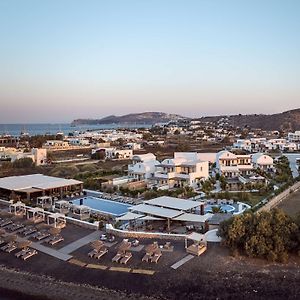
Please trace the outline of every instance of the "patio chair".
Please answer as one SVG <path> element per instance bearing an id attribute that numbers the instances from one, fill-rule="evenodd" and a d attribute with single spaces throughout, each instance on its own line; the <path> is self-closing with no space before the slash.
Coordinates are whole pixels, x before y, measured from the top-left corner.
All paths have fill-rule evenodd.
<path id="1" fill-rule="evenodd" d="M 24 237 L 25 236 L 29 236 L 29 235 L 37 233 L 37 229 L 35 228 L 30 227 L 28 228 L 24 231 L 23 232 Z"/>
<path id="2" fill-rule="evenodd" d="M 30 250 L 29 248 L 24 248 L 26 249 L 23 249 L 15 254 L 16 257 L 19 258 L 22 256 L 26 255 Z"/>
<path id="3" fill-rule="evenodd" d="M 105 247 L 99 251 L 100 252 L 96 254 L 95 253 L 94 258 L 99 259 L 104 255 L 107 253 L 108 253 L 108 249 Z"/>
<path id="4" fill-rule="evenodd" d="M 0 223 L 0 227 L 5 227 L 13 223 L 13 221 L 11 220 L 4 220 L 4 221 Z"/>
<path id="5" fill-rule="evenodd" d="M 26 254 L 21 256 L 21 257 L 24 261 L 33 256 L 37 254 L 38 252 L 36 250 L 32 249 L 30 249 Z"/>
<path id="6" fill-rule="evenodd" d="M 62 241 L 64 241 L 64 238 L 60 235 L 56 235 L 58 236 L 55 236 L 51 239 L 50 240 L 48 243 L 53 246 L 54 245 Z"/>
<path id="7" fill-rule="evenodd" d="M 162 255 L 161 253 L 155 253 L 150 259 L 151 262 L 153 263 L 157 263 L 159 259 Z"/>
<path id="8" fill-rule="evenodd" d="M 135 239 L 132 243 L 133 248 L 134 247 L 138 247 L 139 245 L 139 240 Z"/>
<path id="9" fill-rule="evenodd" d="M 149 262 L 150 257 L 151 259 L 151 254 L 147 253 L 146 253 L 142 259 L 142 262 Z"/>
<path id="10" fill-rule="evenodd" d="M 2 251 L 6 252 L 6 249 L 10 247 L 15 243 L 13 242 L 9 242 L 7 243 L 0 248 Z"/>
<path id="11" fill-rule="evenodd" d="M 120 261 L 121 264 L 127 264 L 127 263 L 130 259 L 132 257 L 132 253 L 130 252 L 126 252 L 125 254 Z"/>
<path id="12" fill-rule="evenodd" d="M 93 256 L 97 254 L 100 252 L 96 249 L 94 249 L 88 253 L 88 256 L 92 258 L 93 257 L 95 257 Z"/>
<path id="13" fill-rule="evenodd" d="M 4 250 L 5 252 L 10 253 L 18 248 L 17 247 L 17 246 L 15 242 L 12 242 L 14 243 L 10 243 L 12 244 Z"/>
<path id="14" fill-rule="evenodd" d="M 119 252 L 113 257 L 112 262 L 119 262 L 119 261 L 122 257 L 122 253 Z"/>

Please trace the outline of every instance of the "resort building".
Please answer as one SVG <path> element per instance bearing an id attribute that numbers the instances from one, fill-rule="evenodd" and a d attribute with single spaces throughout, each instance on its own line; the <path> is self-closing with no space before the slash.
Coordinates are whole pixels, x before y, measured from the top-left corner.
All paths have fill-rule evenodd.
<path id="1" fill-rule="evenodd" d="M 17 147 L 17 146 L 19 142 L 19 138 L 7 135 L 3 135 L 5 136 L 0 136 L 0 147 Z"/>
<path id="2" fill-rule="evenodd" d="M 139 181 L 148 180 L 154 177 L 154 172 L 155 174 L 156 167 L 159 163 L 156 159 L 155 155 L 151 153 L 147 153 L 147 154 L 138 155 L 134 155 L 132 158 L 132 164 L 128 165 L 128 176 L 134 180 Z"/>
<path id="3" fill-rule="evenodd" d="M 78 194 L 82 193 L 83 187 L 83 182 L 71 179 L 65 179 L 54 177 L 47 176 L 40 174 L 32 174 L 34 175 L 15 176 L 0 178 L 0 198 L 4 199 L 27 200 L 35 201 L 39 197 L 44 196 L 48 196 L 53 197 L 58 199 L 62 199 L 66 197 L 70 194 L 76 193 Z"/>
<path id="4" fill-rule="evenodd" d="M 170 188 L 188 186 L 195 187 L 193 188 L 199 187 L 202 180 L 206 180 L 209 176 L 209 165 L 208 161 L 202 161 L 198 159 L 197 153 L 174 152 L 174 158 L 170 159 L 165 159 L 159 164 L 155 166 L 155 171 L 154 176 L 152 180 L 157 187 L 166 186 Z"/>
<path id="5" fill-rule="evenodd" d="M 71 148 L 70 147 L 69 142 L 60 140 L 49 140 L 44 143 L 43 148 L 54 150 L 58 150 Z"/>
<path id="6" fill-rule="evenodd" d="M 24 152 L 15 148 L 9 148 L 1 147 L 0 150 L 0 160 L 4 160 L 13 162 L 20 159 L 26 158 L 30 158 L 36 166 L 39 166 L 47 164 L 47 149 L 38 148 L 34 148 L 29 152 Z"/>
<path id="7" fill-rule="evenodd" d="M 222 175 L 227 178 L 234 178 L 239 176 L 240 175 L 249 175 L 253 169 L 253 166 L 251 160 L 251 156 L 249 155 L 237 155 L 225 150 L 217 153 L 216 166 L 216 171 L 221 175 Z"/>
<path id="8" fill-rule="evenodd" d="M 93 149 L 92 151 L 92 155 L 98 152 L 99 152 L 103 151 L 105 154 L 105 159 L 131 159 L 133 155 L 133 150 L 129 149 L 118 149 L 114 147 L 109 147 L 111 148 L 101 148 Z"/>
<path id="9" fill-rule="evenodd" d="M 256 153 L 250 156 L 253 164 L 253 167 L 256 168 L 261 169 L 266 171 L 270 171 L 274 169 L 273 160 L 273 158 L 268 155 L 261 153 Z"/>
<path id="10" fill-rule="evenodd" d="M 182 223 L 189 223 L 196 224 L 196 226 L 201 228 L 204 230 L 209 225 L 206 222 L 212 217 L 212 213 L 204 213 L 204 203 L 200 202 L 182 199 L 171 197 L 163 196 L 151 200 L 145 201 L 141 204 L 132 206 L 129 209 L 130 212 L 121 217 L 117 218 L 118 221 L 129 221 L 142 222 L 147 221 L 160 222 L 166 226 L 166 229 L 169 233 L 172 229 L 174 230 L 182 225 Z M 171 226 L 173 223 L 173 228 Z"/>
<path id="11" fill-rule="evenodd" d="M 294 143 L 300 143 L 300 131 L 296 131 L 293 133 L 288 133 L 288 141 Z"/>

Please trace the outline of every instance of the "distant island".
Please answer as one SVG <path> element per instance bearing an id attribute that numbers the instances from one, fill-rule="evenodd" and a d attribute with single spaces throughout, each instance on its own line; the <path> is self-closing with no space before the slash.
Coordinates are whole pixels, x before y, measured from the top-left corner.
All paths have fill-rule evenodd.
<path id="1" fill-rule="evenodd" d="M 300 129 L 300 108 L 279 113 L 273 114 L 249 114 L 245 115 L 241 114 L 233 115 L 208 116 L 196 118 L 192 120 L 198 120 L 202 123 L 216 123 L 224 121 L 228 125 L 235 127 L 241 127 L 258 128 L 264 130 L 287 130 L 292 131 Z M 153 125 L 159 123 L 167 123 L 172 121 L 191 120 L 192 118 L 185 117 L 175 114 L 169 114 L 161 112 L 142 112 L 144 113 L 125 114 L 127 115 L 119 116 L 112 115 L 99 119 L 76 119 L 70 124 L 74 126 L 79 125 L 90 125 L 113 124 L 132 124 L 130 125 L 138 124 Z"/>
<path id="2" fill-rule="evenodd" d="M 114 124 L 142 124 L 153 125 L 159 123 L 167 123 L 171 121 L 177 121 L 183 119 L 188 119 L 184 117 L 176 114 L 169 114 L 161 112 L 142 112 L 144 113 L 126 114 L 128 115 L 118 116 L 113 115 L 98 119 L 77 119 L 72 122 L 71 125 L 91 125 Z"/>

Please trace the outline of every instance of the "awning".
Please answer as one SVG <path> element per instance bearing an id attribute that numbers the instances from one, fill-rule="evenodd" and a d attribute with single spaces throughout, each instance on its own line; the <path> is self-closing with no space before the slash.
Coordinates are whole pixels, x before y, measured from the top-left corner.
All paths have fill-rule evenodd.
<path id="1" fill-rule="evenodd" d="M 204 223 L 208 220 L 214 215 L 210 213 L 208 213 L 204 215 L 200 215 L 194 214 L 185 213 L 173 219 L 174 221 L 178 221 L 193 222 Z"/>
<path id="2" fill-rule="evenodd" d="M 165 220 L 165 219 L 157 217 L 151 216 L 147 215 L 149 216 L 145 216 L 139 219 L 139 220 L 148 221 L 148 220 L 151 221 L 149 220 L 154 221 L 156 220 L 159 221 L 163 220 L 161 221 Z"/>
<path id="3" fill-rule="evenodd" d="M 201 234 L 195 232 L 191 233 L 191 234 L 187 236 L 187 239 L 192 240 L 197 242 L 204 241 L 206 240 L 204 239 L 206 239 L 204 234 Z"/>
<path id="4" fill-rule="evenodd" d="M 116 221 L 128 221 L 138 219 L 144 217 L 144 215 L 133 213 L 131 212 L 129 212 L 124 215 L 118 218 L 116 218 Z"/>

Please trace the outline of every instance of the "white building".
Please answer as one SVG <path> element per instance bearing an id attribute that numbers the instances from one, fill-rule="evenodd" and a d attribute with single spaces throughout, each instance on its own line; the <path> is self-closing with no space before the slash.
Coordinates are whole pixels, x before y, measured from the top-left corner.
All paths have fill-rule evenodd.
<path id="1" fill-rule="evenodd" d="M 66 149 L 70 147 L 69 142 L 60 140 L 49 140 L 44 143 L 43 148 L 50 149 Z"/>
<path id="2" fill-rule="evenodd" d="M 271 156 L 261 153 L 256 153 L 250 156 L 253 164 L 253 167 L 267 171 L 273 170 L 274 166 L 273 163 L 273 159 Z"/>
<path id="3" fill-rule="evenodd" d="M 216 171 L 221 175 L 222 175 L 227 178 L 232 178 L 237 177 L 240 175 L 249 175 L 253 169 L 253 166 L 251 160 L 251 156 L 249 155 L 236 155 L 228 151 L 224 150 L 217 153 L 216 162 Z"/>
<path id="4" fill-rule="evenodd" d="M 174 152 L 174 158 L 170 159 L 166 159 L 156 166 L 156 169 L 153 180 L 156 185 L 161 186 L 167 185 L 170 188 L 186 186 L 190 186 L 195 188 L 199 185 L 202 180 L 206 180 L 209 176 L 209 165 L 208 161 L 200 161 L 196 153 Z"/>
<path id="5" fill-rule="evenodd" d="M 90 146 L 90 141 L 88 139 L 82 138 L 68 138 L 68 141 L 70 145 L 75 146 Z"/>
<path id="6" fill-rule="evenodd" d="M 296 143 L 300 143 L 300 131 L 296 131 L 293 133 L 288 133 L 288 141 L 291 142 Z"/>
<path id="7" fill-rule="evenodd" d="M 128 176 L 133 179 L 138 181 L 147 180 L 154 177 L 155 170 L 155 166 L 159 164 L 159 163 L 156 159 L 155 155 L 151 153 L 147 153 L 147 154 L 138 155 L 134 155 L 132 158 L 132 164 L 128 165 Z"/>
<path id="8" fill-rule="evenodd" d="M 45 149 L 38 148 L 34 148 L 29 152 L 24 152 L 19 150 L 15 148 L 9 148 L 1 147 L 0 150 L 0 158 L 3 160 L 9 160 L 12 162 L 24 158 L 31 158 L 33 162 L 36 166 L 44 165 L 47 164 L 47 150 Z"/>
<path id="9" fill-rule="evenodd" d="M 130 149 L 118 149 L 114 147 L 109 147 L 111 148 L 100 148 L 94 149 L 92 150 L 92 154 L 94 154 L 101 151 L 105 152 L 105 159 L 131 159 L 133 155 L 133 151 Z"/>

